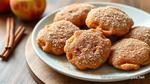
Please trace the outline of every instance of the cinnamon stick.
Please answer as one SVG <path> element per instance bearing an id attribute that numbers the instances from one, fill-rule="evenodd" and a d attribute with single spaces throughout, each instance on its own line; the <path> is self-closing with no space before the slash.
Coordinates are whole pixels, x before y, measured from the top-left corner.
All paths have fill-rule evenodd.
<path id="1" fill-rule="evenodd" d="M 14 41 L 14 19 L 12 18 L 10 18 L 10 27 L 9 34 L 10 32 L 9 36 L 10 34 L 9 39 L 8 49 L 9 47 L 10 49 L 13 45 Z"/>
<path id="2" fill-rule="evenodd" d="M 14 38 L 14 19 L 12 17 L 8 17 L 6 21 L 6 35 L 5 46 L 6 50 L 7 48 L 11 48 L 12 44 L 13 46 Z"/>
<path id="3" fill-rule="evenodd" d="M 7 50 L 5 47 L 4 51 L 3 49 L 0 55 L 1 59 L 2 58 L 4 54 Z"/>
<path id="4" fill-rule="evenodd" d="M 7 18 L 6 21 L 6 37 L 5 44 L 5 48 L 8 48 L 9 42 L 10 31 L 9 27 L 10 29 L 10 18 Z"/>
<path id="5" fill-rule="evenodd" d="M 14 42 L 14 19 L 12 17 L 8 17 L 6 20 L 6 34 L 5 45 L 5 49 L 1 52 L 0 56 L 1 56 L 8 50 L 6 49 L 10 49 Z"/>
<path id="6" fill-rule="evenodd" d="M 19 26 L 15 33 L 15 38 L 14 43 L 11 49 L 7 49 L 5 53 L 3 55 L 3 57 L 2 55 L 3 60 L 7 60 L 7 59 L 12 52 L 14 48 L 21 38 L 23 36 L 25 29 L 23 26 Z"/>

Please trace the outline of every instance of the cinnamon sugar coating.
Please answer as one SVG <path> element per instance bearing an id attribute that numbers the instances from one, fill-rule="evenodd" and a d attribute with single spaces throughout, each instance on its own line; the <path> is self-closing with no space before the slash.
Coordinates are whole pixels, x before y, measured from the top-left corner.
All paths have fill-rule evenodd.
<path id="1" fill-rule="evenodd" d="M 132 19 L 124 12 L 117 8 L 111 7 L 106 6 L 108 7 L 101 7 L 93 9 L 88 13 L 86 20 L 86 25 L 90 28 L 101 28 L 106 36 L 116 35 L 117 36 L 122 36 L 129 32 L 129 30 L 132 26 L 134 24 Z"/>
<path id="2" fill-rule="evenodd" d="M 89 4 L 83 3 L 79 3 L 81 4 L 72 4 L 65 7 L 63 8 L 65 9 L 63 9 L 57 13 L 56 14 L 54 18 L 54 21 L 65 20 L 72 22 L 74 24 L 79 27 L 82 26 L 86 25 L 85 24 L 85 20 L 89 11 L 93 8 L 94 8 L 94 6 Z"/>
<path id="3" fill-rule="evenodd" d="M 141 26 L 137 26 L 137 27 L 132 28 L 130 31 L 125 37 L 129 38 L 133 38 L 146 42 L 149 46 L 150 44 L 150 28 L 148 27 Z"/>
<path id="4" fill-rule="evenodd" d="M 51 24 L 45 26 L 44 28 L 40 30 L 36 39 L 37 44 L 44 50 L 42 51 L 48 52 L 46 53 L 51 53 L 56 55 L 60 55 L 64 53 L 64 47 L 66 40 L 72 36 L 75 31 L 79 30 L 79 28 L 70 22 L 69 21 L 61 20 L 63 21 L 58 21 Z"/>
<path id="5" fill-rule="evenodd" d="M 126 38 L 124 39 L 123 39 L 119 41 L 115 44 L 112 47 L 111 55 L 109 59 L 109 63 L 113 65 L 115 67 L 119 69 L 125 70 L 129 71 L 127 70 L 136 70 L 140 68 L 141 66 L 146 65 L 150 63 L 150 46 L 144 42 L 136 39 L 130 38 Z"/>
<path id="6" fill-rule="evenodd" d="M 89 69 L 93 69 L 97 68 L 103 64 L 107 59 L 109 56 L 111 49 L 111 41 L 104 36 L 101 31 L 95 29 L 91 29 L 89 30 L 84 30 L 76 31 L 73 36 L 69 38 L 66 42 L 66 44 L 64 48 L 65 53 L 66 51 L 66 56 L 69 62 L 70 62 L 74 65 L 79 69 L 82 70 Z"/>

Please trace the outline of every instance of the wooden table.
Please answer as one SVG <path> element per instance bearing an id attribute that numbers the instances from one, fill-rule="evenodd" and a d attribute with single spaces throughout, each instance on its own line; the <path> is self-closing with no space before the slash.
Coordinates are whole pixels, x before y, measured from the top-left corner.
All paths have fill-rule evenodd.
<path id="1" fill-rule="evenodd" d="M 16 48 L 12 54 L 9 60 L 10 61 L 4 62 L 6 61 L 0 61 L 0 84 L 36 84 L 36 81 L 34 80 L 29 72 L 27 64 L 25 58 L 25 52 L 24 54 L 25 48 L 24 50 L 26 42 L 34 27 L 34 25 L 38 22 L 27 22 L 21 21 L 12 14 L 10 13 L 11 14 L 0 15 L 0 48 L 1 50 L 4 42 L 4 38 L 6 30 L 5 25 L 5 21 L 7 16 L 11 16 L 16 18 L 16 22 L 17 22 L 16 26 L 19 25 L 24 25 L 26 27 L 26 31 L 24 36 L 21 41 Z M 47 8 L 44 14 L 45 15 L 50 12 L 58 8 L 68 4 L 71 3 L 77 2 L 94 1 L 102 1 L 113 2 L 125 4 L 133 6 L 144 10 L 150 13 L 150 1 L 148 0 L 64 0 L 46 0 L 48 1 Z M 143 83 L 146 84 L 150 83 L 150 74 L 149 74 L 145 76 L 145 79 L 135 80 L 124 81 L 124 84 L 126 83 L 139 84 Z M 117 84 L 119 84 L 118 81 Z"/>

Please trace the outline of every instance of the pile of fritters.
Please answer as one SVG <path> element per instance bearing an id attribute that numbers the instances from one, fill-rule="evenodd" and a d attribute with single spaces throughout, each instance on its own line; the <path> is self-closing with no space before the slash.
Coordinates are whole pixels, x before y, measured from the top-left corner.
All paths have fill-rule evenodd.
<path id="1" fill-rule="evenodd" d="M 82 3 L 78 4 L 72 4 L 65 7 L 61 10 L 57 12 L 54 18 L 54 22 L 47 25 L 42 29 L 40 30 L 36 40 L 37 44 L 41 47 L 42 50 L 50 54 L 54 54 L 55 55 L 60 56 L 65 53 L 66 53 L 66 57 L 70 63 L 71 63 L 79 69 L 81 70 L 94 69 L 98 68 L 99 67 L 103 64 L 107 62 L 116 68 L 123 70 L 129 71 L 130 70 L 136 70 L 143 66 L 150 64 L 150 28 L 140 26 L 134 27 L 133 28 L 134 23 L 132 19 L 123 11 L 121 9 L 109 6 L 103 7 L 96 7 L 90 4 L 85 3 Z M 109 37 L 113 37 L 112 36 L 120 39 L 115 42 L 115 43 L 110 40 Z M 82 27 L 87 27 L 90 29 L 84 30 L 80 30 L 84 28 Z"/>

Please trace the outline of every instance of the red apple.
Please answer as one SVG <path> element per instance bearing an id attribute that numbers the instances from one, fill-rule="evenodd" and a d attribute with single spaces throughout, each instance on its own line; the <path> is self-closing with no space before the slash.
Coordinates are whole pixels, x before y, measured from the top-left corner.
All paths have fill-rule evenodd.
<path id="1" fill-rule="evenodd" d="M 0 0 L 0 13 L 4 13 L 8 12 L 10 8 L 9 1 L 10 0 Z"/>
<path id="2" fill-rule="evenodd" d="M 46 6 L 46 1 L 44 0 L 10 0 L 10 5 L 11 9 L 15 15 L 21 18 L 21 19 L 28 20 L 34 20 L 40 17 L 44 11 Z"/>

